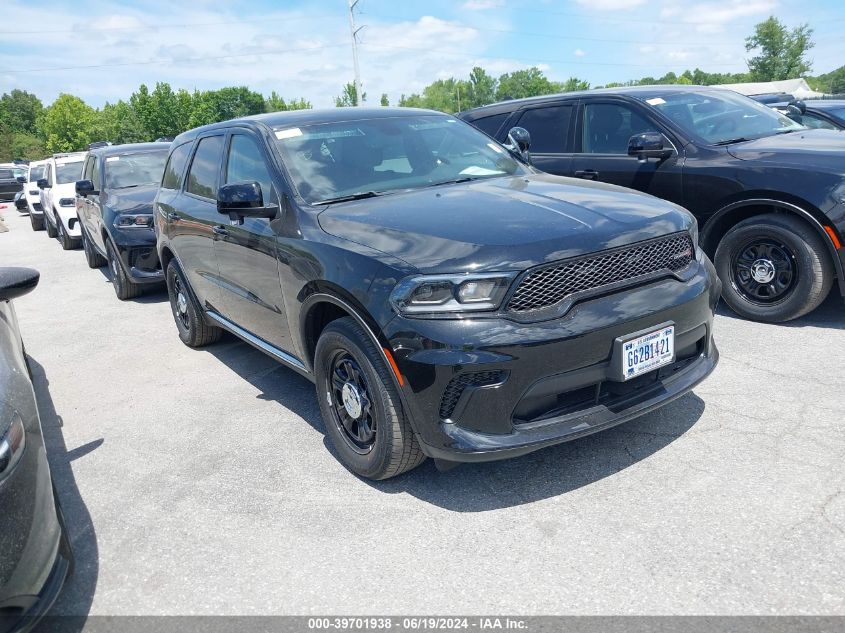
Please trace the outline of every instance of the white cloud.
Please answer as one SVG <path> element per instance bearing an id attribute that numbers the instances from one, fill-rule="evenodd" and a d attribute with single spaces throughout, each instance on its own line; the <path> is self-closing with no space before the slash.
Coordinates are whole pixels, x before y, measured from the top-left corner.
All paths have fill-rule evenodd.
<path id="1" fill-rule="evenodd" d="M 661 19 L 670 19 L 691 24 L 698 32 L 716 32 L 721 30 L 732 22 L 742 18 L 769 14 L 778 4 L 778 0 L 716 0 L 708 2 L 694 4 L 686 1 L 673 0 L 666 3 L 660 14 Z"/>
<path id="2" fill-rule="evenodd" d="M 682 50 L 672 50 L 674 51 L 669 51 L 667 55 L 669 59 L 676 61 L 684 61 L 690 58 L 690 52 Z"/>
<path id="3" fill-rule="evenodd" d="M 577 57 L 583 57 L 587 55 L 587 53 L 581 49 L 579 48 L 572 53 Z"/>
<path id="4" fill-rule="evenodd" d="M 462 6 L 463 9 L 470 10 L 487 10 L 489 9 L 503 7 L 505 3 L 504 0 L 467 0 Z"/>
<path id="5" fill-rule="evenodd" d="M 644 5 L 648 0 L 576 0 L 578 4 L 582 5 L 594 10 L 603 11 L 608 11 L 629 10 Z"/>

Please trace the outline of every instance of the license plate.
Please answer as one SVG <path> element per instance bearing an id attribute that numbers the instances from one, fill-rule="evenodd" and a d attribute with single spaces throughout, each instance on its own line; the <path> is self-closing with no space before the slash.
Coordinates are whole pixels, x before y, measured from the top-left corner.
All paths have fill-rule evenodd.
<path id="1" fill-rule="evenodd" d="M 622 346 L 622 375 L 625 381 L 673 362 L 674 356 L 674 326 L 669 325 L 625 342 Z"/>

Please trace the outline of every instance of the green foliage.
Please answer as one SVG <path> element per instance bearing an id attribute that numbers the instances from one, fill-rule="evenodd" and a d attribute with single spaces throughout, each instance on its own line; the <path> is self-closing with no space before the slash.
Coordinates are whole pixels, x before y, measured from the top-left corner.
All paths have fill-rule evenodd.
<path id="1" fill-rule="evenodd" d="M 9 162 L 15 159 L 26 159 L 33 160 L 42 158 L 48 153 L 42 140 L 35 135 L 28 132 L 12 131 L 7 128 L 0 132 L 0 162 Z"/>
<path id="2" fill-rule="evenodd" d="M 335 97 L 335 107 L 349 107 L 358 105 L 357 92 L 357 88 L 354 82 L 349 82 L 344 85 L 343 90 L 341 95 Z M 363 91 L 361 101 L 365 102 L 367 97 L 367 93 Z"/>
<path id="3" fill-rule="evenodd" d="M 472 69 L 469 78 L 469 93 L 467 97 L 465 108 L 471 108 L 493 103 L 496 99 L 496 88 L 498 83 L 496 79 L 490 75 L 482 68 L 477 66 Z"/>
<path id="4" fill-rule="evenodd" d="M 812 67 L 805 54 L 815 45 L 811 39 L 813 31 L 806 23 L 790 30 L 772 15 L 767 20 L 756 25 L 754 34 L 745 40 L 746 51 L 759 50 L 758 55 L 746 61 L 753 81 L 775 81 L 801 77 L 809 73 Z"/>
<path id="5" fill-rule="evenodd" d="M 384 107 L 386 107 L 390 105 L 388 95 L 384 92 L 381 96 L 380 101 L 380 105 Z"/>
<path id="6" fill-rule="evenodd" d="M 94 129 L 97 112 L 78 97 L 62 93 L 51 106 L 47 108 L 39 119 L 40 132 L 45 140 L 46 150 L 50 153 L 81 150 L 93 140 Z"/>
<path id="7" fill-rule="evenodd" d="M 41 102 L 35 95 L 19 89 L 14 89 L 9 93 L 4 93 L 0 99 L 0 126 L 6 127 L 11 131 L 35 134 L 37 118 L 42 114 L 43 106 Z"/>
<path id="8" fill-rule="evenodd" d="M 809 84 L 815 90 L 831 94 L 845 94 L 845 66 L 842 66 L 832 71 L 814 78 L 810 77 L 807 78 Z"/>
<path id="9" fill-rule="evenodd" d="M 497 100 L 522 98 L 554 93 L 559 91 L 559 85 L 549 80 L 538 67 L 531 68 L 515 71 L 511 73 L 506 73 L 500 76 L 495 94 Z"/>
<path id="10" fill-rule="evenodd" d="M 567 81 L 557 85 L 558 89 L 555 92 L 566 92 L 586 90 L 590 88 L 589 82 L 571 76 Z"/>

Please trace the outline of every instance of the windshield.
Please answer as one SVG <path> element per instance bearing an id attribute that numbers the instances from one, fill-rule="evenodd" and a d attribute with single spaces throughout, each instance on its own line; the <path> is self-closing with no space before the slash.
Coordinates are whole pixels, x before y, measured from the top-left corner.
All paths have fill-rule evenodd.
<path id="1" fill-rule="evenodd" d="M 797 130 L 804 129 L 801 125 L 774 110 L 747 97 L 725 90 L 702 92 L 682 92 L 643 99 L 646 103 L 671 119 L 689 134 L 708 144 L 722 144 L 739 140 L 749 140 Z"/>
<path id="2" fill-rule="evenodd" d="M 153 151 L 115 156 L 107 156 L 105 166 L 105 181 L 107 189 L 119 189 L 146 185 L 157 184 L 161 181 L 165 163 L 168 155 L 168 149 Z"/>
<path id="3" fill-rule="evenodd" d="M 34 182 L 40 179 L 45 177 L 45 165 L 39 165 L 35 166 L 32 166 L 29 171 L 29 181 Z"/>
<path id="4" fill-rule="evenodd" d="M 56 164 L 56 169 L 55 176 L 57 184 L 66 184 L 75 182 L 81 179 L 83 161 L 77 161 L 60 164 Z"/>
<path id="5" fill-rule="evenodd" d="M 26 177 L 27 175 L 27 168 L 25 167 L 20 167 L 22 168 L 17 168 L 13 169 L 15 178 L 20 177 Z"/>
<path id="6" fill-rule="evenodd" d="M 352 120 L 276 129 L 277 146 L 299 192 L 308 202 L 313 203 L 359 193 L 391 191 L 424 187 L 460 180 L 487 178 L 527 172 L 526 168 L 488 137 L 470 126 L 451 117 L 442 115 L 421 115 Z"/>

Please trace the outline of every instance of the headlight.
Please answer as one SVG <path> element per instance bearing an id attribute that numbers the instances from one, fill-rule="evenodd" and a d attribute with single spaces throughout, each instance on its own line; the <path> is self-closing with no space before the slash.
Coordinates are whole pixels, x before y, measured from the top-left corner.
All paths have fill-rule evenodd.
<path id="1" fill-rule="evenodd" d="M 76 202 L 75 198 L 61 198 L 59 201 L 59 205 L 65 207 L 71 207 L 75 206 Z"/>
<path id="2" fill-rule="evenodd" d="M 433 314 L 441 314 L 495 310 L 500 306 L 515 273 L 493 273 L 474 275 L 438 275 L 413 277 L 401 281 L 392 291 L 390 299 L 395 309 L 401 313 L 414 315 Z"/>
<path id="3" fill-rule="evenodd" d="M 26 436 L 22 421 L 16 413 L 12 417 L 12 421 L 8 430 L 4 436 L 0 437 L 0 479 L 8 474 L 20 458 L 25 446 L 25 442 Z"/>
<path id="4" fill-rule="evenodd" d="M 151 228 L 153 225 L 153 216 L 150 214 L 125 214 L 117 217 L 114 222 L 114 226 L 117 228 Z"/>

